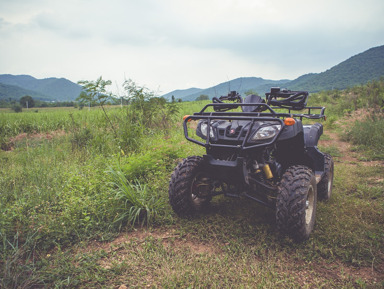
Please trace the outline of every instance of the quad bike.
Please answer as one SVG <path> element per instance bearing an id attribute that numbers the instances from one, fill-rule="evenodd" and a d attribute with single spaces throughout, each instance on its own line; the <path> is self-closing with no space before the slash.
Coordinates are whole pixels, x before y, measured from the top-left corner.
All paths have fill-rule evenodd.
<path id="1" fill-rule="evenodd" d="M 273 88 L 266 95 L 265 100 L 256 95 L 249 95 L 244 99 L 236 92 L 232 91 L 228 95 L 213 99 L 213 103 L 208 104 L 199 112 L 184 117 L 183 127 L 186 139 L 194 143 L 205 147 L 207 153 L 203 156 L 190 156 L 177 165 L 171 177 L 169 187 L 169 201 L 176 214 L 182 217 L 191 216 L 207 205 L 214 196 L 221 194 L 232 197 L 244 196 L 276 211 L 276 222 L 278 230 L 297 241 L 307 240 L 314 227 L 316 214 L 317 200 L 328 200 L 331 196 L 333 180 L 333 161 L 331 155 L 318 151 L 317 144 L 323 130 L 322 124 L 303 125 L 303 119 L 325 119 L 325 107 L 307 107 L 308 92 L 284 90 L 279 88 Z"/>

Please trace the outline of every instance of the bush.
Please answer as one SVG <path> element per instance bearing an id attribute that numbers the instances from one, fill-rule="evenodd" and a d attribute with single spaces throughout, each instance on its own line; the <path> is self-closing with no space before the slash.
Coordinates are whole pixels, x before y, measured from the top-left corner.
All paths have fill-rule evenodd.
<path id="1" fill-rule="evenodd" d="M 349 130 L 347 130 L 343 137 L 345 140 L 350 141 L 354 144 L 362 147 L 371 155 L 375 158 L 380 159 L 384 159 L 384 114 L 374 114 L 362 121 L 357 121 L 353 124 Z"/>
<path id="2" fill-rule="evenodd" d="M 132 181 L 135 180 L 146 180 L 150 176 L 154 176 L 164 174 L 169 171 L 173 169 L 175 165 L 175 161 L 182 156 L 182 151 L 181 147 L 177 147 L 169 146 L 163 145 L 165 146 L 160 146 L 141 154 L 133 154 L 127 159 L 127 163 L 121 165 L 121 168 L 127 178 Z"/>
<path id="3" fill-rule="evenodd" d="M 20 104 L 16 104 L 12 106 L 11 109 L 15 111 L 17 113 L 22 112 L 22 106 Z"/>

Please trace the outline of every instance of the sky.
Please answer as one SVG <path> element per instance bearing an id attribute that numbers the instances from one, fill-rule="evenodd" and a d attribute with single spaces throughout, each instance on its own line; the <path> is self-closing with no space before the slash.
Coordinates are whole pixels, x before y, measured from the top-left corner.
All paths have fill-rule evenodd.
<path id="1" fill-rule="evenodd" d="M 117 94 L 122 94 L 121 87 L 124 80 L 131 79 L 141 86 L 145 86 L 159 95 L 178 89 L 186 89 L 191 87 L 206 88 L 235 78 L 252 76 L 275 80 L 284 79 L 294 79 L 304 74 L 322 72 L 347 59 L 372 47 L 384 45 L 384 0 L 378 0 L 231 0 L 64 0 L 0 0 L 0 74 L 29 74 L 36 78 L 63 77 L 75 82 L 82 80 L 95 80 L 100 76 L 113 82 L 111 89 Z"/>

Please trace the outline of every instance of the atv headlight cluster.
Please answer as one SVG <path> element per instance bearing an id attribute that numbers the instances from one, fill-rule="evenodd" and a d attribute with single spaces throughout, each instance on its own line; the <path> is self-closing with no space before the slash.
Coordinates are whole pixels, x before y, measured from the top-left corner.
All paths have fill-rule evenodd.
<path id="1" fill-rule="evenodd" d="M 200 130 L 203 136 L 206 138 L 208 133 L 208 126 L 207 122 L 201 122 L 200 126 Z M 213 138 L 214 138 L 214 132 L 212 127 L 210 127 L 210 137 Z"/>
<path id="2" fill-rule="evenodd" d="M 257 130 L 251 138 L 250 140 L 253 141 L 257 141 L 269 139 L 274 137 L 281 130 L 281 126 L 280 124 L 278 125 L 274 125 L 264 126 Z"/>

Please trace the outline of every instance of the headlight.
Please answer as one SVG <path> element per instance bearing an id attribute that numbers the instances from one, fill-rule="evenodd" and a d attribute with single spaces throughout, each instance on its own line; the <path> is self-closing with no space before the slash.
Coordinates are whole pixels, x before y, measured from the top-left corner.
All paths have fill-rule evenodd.
<path id="1" fill-rule="evenodd" d="M 280 131 L 281 127 L 281 125 L 269 125 L 271 126 L 266 126 L 262 127 L 251 137 L 251 141 L 255 141 L 264 140 L 272 138 Z"/>
<path id="2" fill-rule="evenodd" d="M 202 133 L 204 137 L 207 137 L 208 126 L 206 122 L 202 122 L 200 126 L 201 133 Z M 214 138 L 214 134 L 213 129 L 214 128 L 210 127 L 210 137 L 213 138 Z"/>

